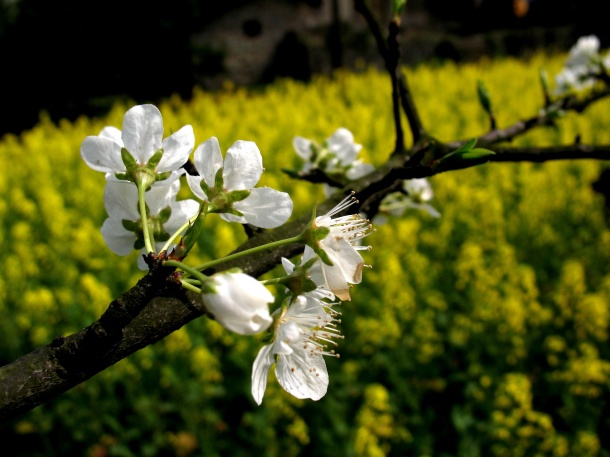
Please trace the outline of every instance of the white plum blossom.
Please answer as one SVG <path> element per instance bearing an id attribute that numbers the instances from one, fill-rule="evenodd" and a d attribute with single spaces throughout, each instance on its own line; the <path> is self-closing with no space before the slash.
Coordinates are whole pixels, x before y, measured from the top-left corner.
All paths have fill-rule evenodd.
<path id="1" fill-rule="evenodd" d="M 144 245 L 142 229 L 142 222 L 138 207 L 138 193 L 137 188 L 132 182 L 108 179 L 104 192 L 104 204 L 108 217 L 103 224 L 101 230 L 104 241 L 113 252 L 119 255 L 128 255 L 135 249 L 142 249 Z M 157 251 L 161 249 L 170 236 L 188 220 L 197 214 L 200 205 L 194 200 L 175 200 L 180 188 L 180 180 L 169 182 L 165 181 L 152 185 L 149 191 L 145 192 L 145 201 L 149 211 L 149 223 L 155 239 Z M 140 268 L 146 269 L 145 263 L 140 259 L 139 264 Z"/>
<path id="2" fill-rule="evenodd" d="M 555 76 L 556 86 L 554 92 L 557 95 L 564 95 L 573 90 L 580 91 L 592 87 L 595 83 L 597 79 L 596 75 L 606 68 L 608 63 L 610 63 L 610 54 L 603 58 L 599 53 L 600 42 L 598 38 L 593 35 L 580 37 L 576 44 L 570 49 L 568 57 L 561 72 Z"/>
<path id="3" fill-rule="evenodd" d="M 355 180 L 375 170 L 373 166 L 356 159 L 363 146 L 355 143 L 353 134 L 347 129 L 340 127 L 328 138 L 320 145 L 308 139 L 296 135 L 293 140 L 293 146 L 299 156 L 305 160 L 302 171 L 309 172 L 314 169 L 319 169 L 330 175 L 340 174 L 350 180 Z"/>
<path id="4" fill-rule="evenodd" d="M 382 202 L 380 206 L 380 212 L 390 214 L 396 216 L 402 216 L 406 210 L 410 208 L 424 210 L 431 216 L 436 218 L 440 217 L 440 213 L 431 205 L 428 202 L 433 199 L 434 194 L 432 187 L 426 178 L 416 178 L 403 181 L 402 187 L 405 193 L 399 192 L 395 192 L 388 195 Z"/>
<path id="5" fill-rule="evenodd" d="M 311 278 L 317 285 L 322 285 L 341 300 L 350 300 L 349 284 L 359 284 L 362 280 L 362 269 L 364 265 L 364 261 L 358 250 L 369 250 L 370 246 L 360 246 L 360 240 L 372 233 L 372 227 L 369 220 L 362 218 L 359 214 L 355 214 L 333 218 L 333 217 L 358 201 L 350 195 L 344 199 L 326 214 L 316 218 L 313 225 L 314 229 L 323 227 L 329 230 L 328 235 L 321 240 L 317 241 L 317 246 L 306 245 L 302 259 L 302 264 L 317 256 L 326 256 L 329 262 L 325 262 L 323 258 L 319 258 L 308 271 Z"/>
<path id="6" fill-rule="evenodd" d="M 302 293 L 302 295 L 309 296 L 319 300 L 325 299 L 334 300 L 335 296 L 331 291 L 327 289 L 325 284 L 315 284 L 318 286 L 313 291 Z M 284 269 L 288 275 L 292 274 L 295 268 L 295 266 L 289 259 L 282 257 L 282 265 Z"/>
<path id="7" fill-rule="evenodd" d="M 89 136 L 85 138 L 81 146 L 81 156 L 88 166 L 97 171 L 115 174 L 124 174 L 127 170 L 122 158 L 121 149 L 125 148 L 139 166 L 145 166 L 156 153 L 163 151 L 161 159 L 154 169 L 155 173 L 166 173 L 175 172 L 187 161 L 194 146 L 194 135 L 192 126 L 186 125 L 163 140 L 163 121 L 160 111 L 153 105 L 147 104 L 134 106 L 125 113 L 123 120 L 122 131 L 114 127 L 108 126 L 102 129 L 98 136 Z"/>
<path id="8" fill-rule="evenodd" d="M 250 141 L 237 141 L 228 149 L 224 162 L 217 138 L 213 137 L 197 147 L 194 154 L 194 164 L 200 176 L 187 175 L 188 184 L 194 194 L 202 200 L 210 202 L 210 212 L 218 212 L 224 220 L 231 222 L 248 223 L 261 228 L 274 228 L 284 223 L 290 217 L 293 207 L 292 200 L 287 193 L 266 187 L 254 188 L 262 175 L 263 169 L 261 153 L 255 143 Z M 221 170 L 221 176 L 217 176 Z"/>
<path id="9" fill-rule="evenodd" d="M 269 312 L 269 304 L 274 302 L 274 297 L 262 283 L 247 274 L 231 272 L 220 272 L 210 277 L 211 285 L 211 290 L 202 292 L 202 302 L 209 313 L 225 328 L 236 333 L 244 335 L 253 335 L 267 330 L 273 321 Z"/>
<path id="10" fill-rule="evenodd" d="M 341 321 L 335 317 L 339 314 L 332 309 L 333 303 L 324 303 L 314 297 L 299 295 L 287 309 L 280 308 L 280 314 L 276 321 L 274 335 L 271 343 L 261 348 L 253 364 L 252 379 L 252 394 L 257 404 L 261 405 L 267 383 L 269 370 L 275 362 L 275 374 L 280 385 L 289 393 L 299 399 L 319 400 L 326 394 L 329 382 L 328 373 L 323 355 L 338 357 L 333 348 L 329 350 L 329 345 L 336 346 L 334 339 L 342 338 L 336 324 Z"/>

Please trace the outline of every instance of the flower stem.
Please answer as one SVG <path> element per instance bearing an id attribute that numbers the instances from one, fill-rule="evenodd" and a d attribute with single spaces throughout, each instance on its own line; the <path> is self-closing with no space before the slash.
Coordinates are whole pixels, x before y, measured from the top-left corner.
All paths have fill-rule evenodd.
<path id="1" fill-rule="evenodd" d="M 203 284 L 207 282 L 208 278 L 199 271 L 194 268 L 187 265 L 179 261 L 175 260 L 167 260 L 163 262 L 163 266 L 172 266 L 178 268 L 196 278 Z M 183 288 L 186 281 L 182 281 Z"/>
<path id="2" fill-rule="evenodd" d="M 207 202 L 204 202 L 203 210 L 186 221 L 168 240 L 163 247 L 160 252 L 167 251 L 171 245 L 180 235 L 184 231 L 201 215 L 205 220 L 207 213 Z"/>
<path id="3" fill-rule="evenodd" d="M 152 233 L 149 229 L 149 225 L 148 214 L 146 209 L 145 194 L 145 189 L 142 183 L 138 183 L 137 186 L 138 192 L 139 210 L 142 222 L 143 235 L 145 246 L 147 253 L 154 252 L 154 237 Z"/>
<path id="4" fill-rule="evenodd" d="M 181 281 L 181 284 L 184 289 L 194 292 L 198 294 L 201 294 L 201 290 L 197 287 L 190 283 L 186 281 Z"/>
<path id="5" fill-rule="evenodd" d="M 294 237 L 269 243 L 239 252 L 219 259 L 213 260 L 197 266 L 193 268 L 200 271 L 217 265 L 226 262 L 237 259 L 241 257 L 276 248 L 277 247 L 294 243 L 304 242 L 304 237 L 302 234 Z"/>

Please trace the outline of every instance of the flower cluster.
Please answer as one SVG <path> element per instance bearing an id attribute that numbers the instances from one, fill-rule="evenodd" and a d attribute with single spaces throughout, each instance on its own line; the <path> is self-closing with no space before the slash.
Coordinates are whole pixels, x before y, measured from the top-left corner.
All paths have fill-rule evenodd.
<path id="1" fill-rule="evenodd" d="M 588 35 L 580 38 L 574 46 L 570 49 L 568 57 L 561 72 L 555 76 L 556 87 L 554 91 L 555 95 L 562 96 L 574 91 L 579 91 L 592 87 L 601 75 L 606 73 L 607 69 L 610 68 L 610 53 L 603 56 L 599 53 L 600 43 L 598 38 L 593 35 Z"/>
<path id="2" fill-rule="evenodd" d="M 104 202 L 108 216 L 100 230 L 111 251 L 125 256 L 135 249 L 144 253 L 139 262 L 140 268 L 146 268 L 146 263 L 156 262 L 178 269 L 174 277 L 184 288 L 198 293 L 207 314 L 228 330 L 243 335 L 255 335 L 269 330 L 269 344 L 263 346 L 254 363 L 252 378 L 252 395 L 260 405 L 266 387 L 269 369 L 275 362 L 277 379 L 284 389 L 298 398 L 320 399 L 327 391 L 328 375 L 323 355 L 337 356 L 333 348 L 341 336 L 337 326 L 339 313 L 332 308 L 341 300 L 350 300 L 349 286 L 361 283 L 364 261 L 359 251 L 369 248 L 360 244 L 360 240 L 372 232 L 371 222 L 356 215 L 340 215 L 357 201 L 351 194 L 327 213 L 313 219 L 300 235 L 253 248 L 193 267 L 182 262 L 198 239 L 207 215 L 217 213 L 224 220 L 268 229 L 280 226 L 292 215 L 293 204 L 289 194 L 265 187 L 255 188 L 263 172 L 262 156 L 256 144 L 250 141 L 236 141 L 223 157 L 218 140 L 213 137 L 199 145 L 193 152 L 193 164 L 197 174 L 187 174 L 183 166 L 189 161 L 195 142 L 192 126 L 187 125 L 163 140 L 163 123 L 160 111 L 152 105 L 139 105 L 128 110 L 123 119 L 123 130 L 106 126 L 99 135 L 86 137 L 81 146 L 81 156 L 89 167 L 106 175 Z M 283 258 L 286 276 L 263 282 L 238 270 L 223 271 L 209 276 L 202 274 L 204 270 L 223 262 L 290 243 L 304 243 L 306 247 L 297 266 Z M 361 146 L 353 144 L 353 136 L 346 129 L 339 129 L 322 147 L 309 143 L 308 150 L 327 171 L 342 172 L 354 177 L 368 168 L 354 159 Z M 266 287 L 272 283 L 289 289 L 288 296 L 273 313 L 269 310 L 276 298 Z M 196 199 L 177 200 L 182 180 L 186 182 Z M 307 140 L 295 142 L 302 147 Z"/>
<path id="3" fill-rule="evenodd" d="M 154 105 L 139 105 L 128 110 L 124 116 L 122 130 L 112 127 L 105 127 L 98 136 L 88 136 L 82 143 L 81 156 L 87 165 L 94 170 L 106 173 L 106 186 L 104 194 L 104 203 L 108 216 L 102 227 L 102 234 L 108 247 L 118 255 L 127 255 L 134 249 L 141 250 L 146 254 L 161 249 L 172 233 L 197 214 L 199 206 L 195 200 L 175 201 L 181 185 L 179 179 L 184 172 L 180 167 L 187 161 L 195 142 L 193 130 L 190 125 L 185 126 L 167 138 L 163 140 L 163 123 L 160 111 Z M 144 261 L 139 260 L 140 268 L 146 268 Z"/>
<path id="4" fill-rule="evenodd" d="M 364 163 L 356 158 L 363 146 L 355 143 L 353 134 L 347 128 L 339 128 L 321 144 L 315 142 L 300 136 L 295 136 L 293 140 L 293 146 L 298 155 L 305 160 L 302 170 L 305 173 L 309 173 L 314 170 L 319 169 L 327 175 L 332 177 L 337 176 L 345 177 L 349 180 L 355 180 L 373 171 L 374 167 L 370 164 Z"/>
<path id="5" fill-rule="evenodd" d="M 379 208 L 379 213 L 374 222 L 381 223 L 386 214 L 394 216 L 402 216 L 407 209 L 417 209 L 426 211 L 431 216 L 436 218 L 440 217 L 440 213 L 431 205 L 428 202 L 433 199 L 434 194 L 432 187 L 426 178 L 416 178 L 403 181 L 401 192 L 394 192 L 388 195 L 383 199 Z"/>

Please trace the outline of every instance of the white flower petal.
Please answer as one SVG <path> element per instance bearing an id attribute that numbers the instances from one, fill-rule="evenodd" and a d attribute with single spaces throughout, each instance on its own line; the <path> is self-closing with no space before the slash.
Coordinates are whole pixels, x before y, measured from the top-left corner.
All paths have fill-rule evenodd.
<path id="1" fill-rule="evenodd" d="M 88 136 L 83 141 L 80 151 L 82 158 L 88 166 L 94 170 L 104 172 L 109 172 L 126 171 L 121 156 L 121 148 L 119 144 L 108 138 L 93 136 Z"/>
<path id="2" fill-rule="evenodd" d="M 260 350 L 253 364 L 251 393 L 254 399 L 259 406 L 262 402 L 267 383 L 269 370 L 275 361 L 271 345 L 265 345 Z"/>
<path id="3" fill-rule="evenodd" d="M 311 158 L 312 154 L 312 142 L 309 140 L 300 136 L 295 136 L 293 139 L 293 146 L 298 155 L 308 162 Z"/>
<path id="4" fill-rule="evenodd" d="M 335 154 L 340 164 L 345 165 L 351 164 L 356 158 L 362 147 L 362 145 L 354 143 L 354 136 L 350 131 L 344 128 L 338 128 L 327 141 L 329 151 Z"/>
<path id="5" fill-rule="evenodd" d="M 262 158 L 260 151 L 254 142 L 238 140 L 232 145 L 227 152 L 224 163 L 224 169 L 223 173 L 224 179 L 224 187 L 229 190 L 240 190 L 253 188 L 259 181 L 263 171 Z"/>
<path id="6" fill-rule="evenodd" d="M 186 177 L 188 186 L 195 195 L 195 196 L 201 200 L 205 201 L 209 200 L 207 196 L 203 191 L 200 184 L 203 179 L 201 176 L 196 176 L 187 174 Z"/>
<path id="7" fill-rule="evenodd" d="M 364 176 L 374 171 L 375 167 L 371 164 L 364 163 L 357 161 L 346 171 L 346 177 L 350 180 L 355 180 Z"/>
<path id="8" fill-rule="evenodd" d="M 155 171 L 162 173 L 163 172 L 177 170 L 188 161 L 189 156 L 194 146 L 195 139 L 192 126 L 187 124 L 167 138 L 162 143 L 162 147 L 164 151 L 163 156 Z"/>
<path id="9" fill-rule="evenodd" d="M 163 129 L 163 123 L 161 114 L 156 106 L 148 104 L 135 106 L 128 110 L 124 116 L 123 121 L 122 138 L 126 149 L 131 153 L 138 163 L 143 164 L 147 163 L 151 156 L 160 149 L 162 145 Z"/>
<path id="10" fill-rule="evenodd" d="M 118 128 L 111 126 L 105 126 L 100 132 L 98 136 L 102 138 L 106 138 L 111 140 L 116 143 L 123 148 L 122 132 Z"/>
<path id="11" fill-rule="evenodd" d="M 191 199 L 173 202 L 170 206 L 172 210 L 170 218 L 164 225 L 164 230 L 171 235 L 183 225 L 187 220 L 196 215 L 199 210 L 199 203 Z"/>
<path id="12" fill-rule="evenodd" d="M 288 355 L 279 357 L 276 366 L 276 376 L 280 385 L 289 393 L 299 399 L 311 399 L 315 401 L 319 400 L 326 394 L 329 382 L 328 374 L 325 362 L 323 356 L 318 354 L 312 355 L 306 348 Z"/>
<path id="13" fill-rule="evenodd" d="M 341 268 L 335 265 L 329 266 L 319 260 L 307 271 L 312 281 L 318 286 L 324 287 L 334 294 L 338 298 L 343 301 L 350 300 L 349 287 Z M 316 256 L 315 252 L 308 246 L 306 246 L 304 252 L 302 262 L 304 263 Z"/>
<path id="14" fill-rule="evenodd" d="M 217 172 L 223 165 L 223 160 L 222 155 L 217 137 L 212 137 L 198 146 L 194 154 L 194 164 L 199 173 L 201 178 L 204 179 L 209 187 L 214 187 L 215 177 Z"/>
<path id="15" fill-rule="evenodd" d="M 109 249 L 115 253 L 122 256 L 130 254 L 133 250 L 136 237 L 134 233 L 128 231 L 123 227 L 120 219 L 115 219 L 107 218 L 104 222 L 101 228 L 101 232 L 104 240 Z"/>
<path id="16" fill-rule="evenodd" d="M 243 214 L 246 221 L 255 226 L 263 228 L 274 228 L 279 226 L 286 222 L 292 213 L 293 207 L 293 202 L 288 194 L 267 187 L 256 188 L 251 190 L 251 194 L 244 200 L 234 203 L 234 208 Z"/>
<path id="17" fill-rule="evenodd" d="M 108 179 L 104 189 L 104 205 L 107 213 L 110 218 L 120 221 L 124 219 L 135 221 L 140 219 L 138 208 L 138 198 L 137 189 L 134 183 L 120 180 Z"/>
<path id="18" fill-rule="evenodd" d="M 156 182 L 149 190 L 145 192 L 145 200 L 152 215 L 157 215 L 160 211 L 174 202 L 180 188 L 180 180 L 175 180 L 165 185 L 165 181 Z"/>

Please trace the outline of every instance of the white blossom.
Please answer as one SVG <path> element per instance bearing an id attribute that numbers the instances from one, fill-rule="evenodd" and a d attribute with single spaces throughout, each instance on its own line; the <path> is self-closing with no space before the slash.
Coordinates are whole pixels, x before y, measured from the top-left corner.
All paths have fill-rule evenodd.
<path id="1" fill-rule="evenodd" d="M 309 172 L 313 169 L 318 168 L 328 174 L 339 174 L 344 176 L 350 180 L 355 180 L 373 171 L 375 167 L 356 159 L 363 146 L 355 143 L 353 135 L 347 128 L 339 128 L 321 145 L 300 136 L 295 136 L 293 140 L 293 146 L 299 156 L 305 160 L 303 167 L 303 172 Z"/>
<path id="2" fill-rule="evenodd" d="M 103 224 L 101 230 L 105 242 L 112 251 L 119 255 L 127 255 L 135 249 L 141 249 L 143 245 L 142 221 L 138 208 L 138 195 L 137 188 L 132 182 L 108 179 L 104 191 L 104 204 L 108 217 Z M 176 200 L 180 185 L 179 179 L 171 182 L 162 181 L 152 186 L 149 191 L 145 192 L 145 201 L 150 214 L 149 223 L 155 238 L 157 251 L 161 249 L 170 236 L 199 211 L 199 204 L 194 200 Z M 140 268 L 145 269 L 145 264 L 141 258 L 139 264 Z"/>
<path id="3" fill-rule="evenodd" d="M 152 156 L 159 151 L 163 151 L 162 158 L 155 168 L 156 173 L 176 172 L 187 160 L 194 146 L 194 135 L 192 126 L 186 125 L 163 140 L 163 123 L 161 114 L 157 107 L 151 104 L 134 106 L 124 114 L 122 131 L 114 127 L 108 126 L 103 129 L 98 136 L 87 136 L 81 146 L 81 156 L 88 166 L 97 171 L 114 174 L 127 172 L 120 150 L 124 147 L 137 163 L 142 166 L 146 165 Z"/>
<path id="4" fill-rule="evenodd" d="M 432 187 L 426 178 L 416 178 L 403 181 L 402 187 L 405 193 L 399 192 L 392 193 L 384 198 L 380 206 L 380 212 L 390 214 L 396 216 L 402 216 L 406 210 L 410 208 L 415 209 L 420 209 L 426 211 L 430 216 L 438 218 L 441 214 L 432 206 L 428 202 L 433 199 L 434 194 Z M 377 219 L 374 220 L 377 224 Z"/>
<path id="5" fill-rule="evenodd" d="M 212 284 L 212 290 L 201 295 L 204 306 L 217 322 L 227 329 L 242 335 L 253 335 L 268 329 L 273 321 L 269 312 L 269 304 L 274 302 L 274 297 L 264 285 L 254 278 L 243 273 L 221 272 L 210 277 Z"/>
<path id="6" fill-rule="evenodd" d="M 337 214 L 357 202 L 352 196 L 348 196 L 326 214 L 315 219 L 314 228 L 325 227 L 329 229 L 328 235 L 318 242 L 317 248 L 323 250 L 328 259 L 333 265 L 329 265 L 320 257 L 309 270 L 310 277 L 316 284 L 324 286 L 341 300 L 350 300 L 349 289 L 349 284 L 359 284 L 362 279 L 362 269 L 364 265 L 364 261 L 358 250 L 369 250 L 369 246 L 360 246 L 360 240 L 372 233 L 372 227 L 369 221 L 356 214 L 332 218 Z M 312 246 L 306 245 L 302 259 L 303 263 L 319 255 Z"/>
<path id="7" fill-rule="evenodd" d="M 194 156 L 194 164 L 200 176 L 187 175 L 187 181 L 193 193 L 199 198 L 210 203 L 223 219 L 230 222 L 248 223 L 261 228 L 273 228 L 283 224 L 290 216 L 294 207 L 289 194 L 266 187 L 253 188 L 258 182 L 263 172 L 262 157 L 256 143 L 249 141 L 237 141 L 228 150 L 224 162 L 218 140 L 213 137 L 197 147 Z M 222 185 L 217 186 L 217 173 L 222 169 Z"/>
<path id="8" fill-rule="evenodd" d="M 285 310 L 280 310 L 282 314 L 278 317 L 272 342 L 261 348 L 253 364 L 252 379 L 252 394 L 257 404 L 261 405 L 267 384 L 269 368 L 275 363 L 275 374 L 280 385 L 289 393 L 297 398 L 318 400 L 326 394 L 329 381 L 328 373 L 324 359 L 324 355 L 338 357 L 334 350 L 328 348 L 338 345 L 333 339 L 342 338 L 336 326 L 338 313 L 332 309 L 333 304 L 322 302 L 314 297 L 301 295 Z"/>
<path id="9" fill-rule="evenodd" d="M 556 87 L 554 91 L 555 95 L 561 96 L 573 91 L 580 91 L 592 87 L 597 80 L 596 76 L 603 69 L 602 65 L 606 62 L 608 56 L 604 59 L 600 56 L 599 51 L 600 43 L 598 38 L 594 35 L 590 35 L 579 38 L 577 42 L 570 50 L 562 71 L 555 76 Z"/>

